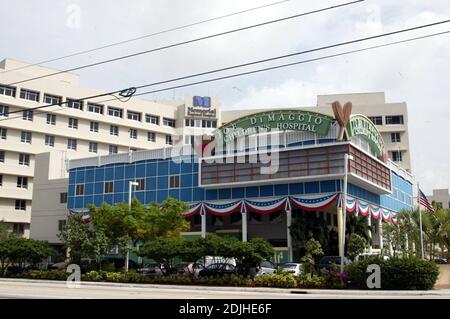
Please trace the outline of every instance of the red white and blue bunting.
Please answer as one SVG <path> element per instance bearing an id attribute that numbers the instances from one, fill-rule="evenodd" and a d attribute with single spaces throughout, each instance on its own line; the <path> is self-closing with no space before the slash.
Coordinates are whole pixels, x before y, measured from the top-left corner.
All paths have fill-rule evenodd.
<path id="1" fill-rule="evenodd" d="M 340 193 L 330 193 L 330 194 L 291 196 L 273 198 L 228 200 L 209 202 L 201 202 L 190 204 L 187 212 L 183 214 L 183 217 L 188 218 L 198 213 L 201 215 L 208 213 L 219 216 L 226 216 L 238 212 L 244 213 L 251 212 L 262 214 L 269 214 L 280 210 L 291 211 L 293 206 L 308 211 L 313 211 L 323 209 L 330 206 L 337 201 L 338 208 L 342 206 L 342 197 Z M 397 220 L 392 212 L 383 208 L 350 196 L 348 196 L 346 206 L 347 212 L 359 214 L 363 217 L 371 216 L 375 221 L 380 219 L 384 222 L 390 221 L 396 225 Z"/>
<path id="2" fill-rule="evenodd" d="M 244 200 L 245 204 L 246 211 L 250 211 L 261 214 L 267 214 L 272 213 L 276 211 L 281 210 L 286 208 L 286 203 L 288 200 L 287 196 L 286 198 L 281 198 L 270 200 L 259 199 L 257 200 Z"/>
<path id="3" fill-rule="evenodd" d="M 292 197 L 290 198 L 293 205 L 304 210 L 310 210 L 310 211 L 314 210 L 323 209 L 329 206 L 334 202 L 335 202 L 339 195 L 338 193 L 334 193 L 329 195 L 324 196 L 322 195 L 311 197 Z"/>

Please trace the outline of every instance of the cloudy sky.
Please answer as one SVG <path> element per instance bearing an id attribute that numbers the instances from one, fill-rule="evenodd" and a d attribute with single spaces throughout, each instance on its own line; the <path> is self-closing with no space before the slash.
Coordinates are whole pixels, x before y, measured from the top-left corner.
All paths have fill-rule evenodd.
<path id="1" fill-rule="evenodd" d="M 441 36 L 399 45 L 227 80 L 149 95 L 149 99 L 179 100 L 188 95 L 217 95 L 225 108 L 312 106 L 316 104 L 316 95 L 323 94 L 384 91 L 388 102 L 406 102 L 409 110 L 409 128 L 413 170 L 427 194 L 434 188 L 450 188 L 450 135 L 447 128 L 450 122 L 450 34 Z M 450 2 L 446 0 L 367 0 L 357 4 L 240 32 L 79 71 L 83 85 L 104 90 L 119 89 L 285 54 L 443 20 L 450 19 Z M 283 0 L 249 0 L 243 1 L 215 0 L 135 0 L 126 2 L 114 0 L 80 1 L 42 0 L 38 1 L 21 0 L 2 3 L 0 14 L 1 44 L 0 58 L 7 57 L 34 63 L 136 37 L 276 2 Z M 318 0 L 314 1 L 290 0 L 269 7 L 120 45 L 78 56 L 48 63 L 49 67 L 64 69 L 191 39 L 349 1 Z M 450 30 L 450 23 L 426 29 L 381 39 L 264 64 L 264 67 L 307 59 L 426 34 Z M 252 66 L 239 71 L 248 71 L 262 66 Z M 237 71 L 228 71 L 220 75 L 232 74 Z M 205 76 L 197 80 L 213 77 Z"/>

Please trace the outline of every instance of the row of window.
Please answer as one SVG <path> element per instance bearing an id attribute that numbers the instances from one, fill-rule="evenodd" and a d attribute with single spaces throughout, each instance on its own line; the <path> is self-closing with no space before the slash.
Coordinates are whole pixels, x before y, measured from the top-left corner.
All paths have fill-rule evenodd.
<path id="1" fill-rule="evenodd" d="M 30 164 L 30 154 L 19 153 L 19 165 L 29 166 Z M 5 152 L 4 150 L 0 150 L 0 163 L 4 163 L 5 161 Z"/>
<path id="2" fill-rule="evenodd" d="M 28 187 L 28 177 L 22 176 L 17 176 L 17 188 L 27 189 Z M 0 175 L 0 186 L 3 186 L 3 175 Z"/>
<path id="3" fill-rule="evenodd" d="M 168 178 L 169 184 L 169 188 L 176 188 L 180 187 L 180 176 L 178 175 L 169 175 Z M 104 192 L 105 194 L 114 193 L 114 181 L 105 181 L 104 184 Z M 137 184 L 135 187 L 134 191 L 143 191 L 146 189 L 145 180 L 144 178 L 140 179 L 136 179 Z M 85 189 L 84 184 L 76 184 L 75 187 L 75 196 L 80 196 L 85 195 Z M 66 200 L 67 202 L 67 197 Z"/>
<path id="4" fill-rule="evenodd" d="M 404 124 L 404 119 L 403 115 L 388 115 L 390 116 L 385 116 L 385 125 L 393 125 Z M 368 118 L 376 125 L 383 125 L 383 117 L 381 116 L 372 116 Z"/>
<path id="5" fill-rule="evenodd" d="M 217 126 L 217 122 L 216 120 L 196 119 L 185 119 L 185 126 L 188 127 L 193 127 L 212 128 L 216 128 Z"/>
<path id="6" fill-rule="evenodd" d="M 40 92 L 21 88 L 20 91 L 20 98 L 32 101 L 39 102 L 40 100 Z M 44 95 L 43 102 L 47 104 L 58 105 L 62 106 L 62 97 L 45 93 Z M 67 107 L 83 111 L 84 107 L 84 101 L 70 98 L 66 98 L 66 103 Z M 87 111 L 93 113 L 104 114 L 104 105 L 88 102 L 87 105 Z M 107 106 L 107 114 L 110 116 L 123 118 L 124 110 L 117 107 Z M 4 85 L 0 85 L 0 94 L 13 97 L 16 97 L 16 88 Z M 160 116 L 145 113 L 145 122 L 151 124 L 160 125 Z M 142 113 L 134 111 L 127 111 L 127 119 L 142 122 Z M 171 127 L 176 127 L 176 120 L 174 119 L 163 117 L 163 125 Z M 8 116 L 9 112 L 8 106 L 2 105 L 0 108 L 0 116 Z"/>

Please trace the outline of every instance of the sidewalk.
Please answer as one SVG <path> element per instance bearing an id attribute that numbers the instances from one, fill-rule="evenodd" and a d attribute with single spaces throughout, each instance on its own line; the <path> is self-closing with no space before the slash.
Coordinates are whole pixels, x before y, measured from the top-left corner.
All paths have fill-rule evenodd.
<path id="1" fill-rule="evenodd" d="M 226 291 L 247 292 L 276 293 L 308 294 L 333 295 L 354 295 L 356 294 L 369 296 L 384 295 L 390 295 L 395 296 L 399 295 L 418 296 L 426 295 L 447 296 L 450 298 L 450 289 L 435 289 L 426 291 L 390 290 L 349 290 L 315 289 L 291 289 L 275 288 L 253 287 L 235 287 L 213 286 L 176 285 L 136 284 L 101 282 L 88 282 L 82 281 L 81 285 L 85 287 L 94 286 L 131 288 L 150 289 L 166 289 L 189 290 L 193 291 L 206 290 Z M 62 281 L 24 279 L 4 278 L 0 278 L 0 284 L 3 282 L 8 283 L 21 282 L 19 283 L 42 284 L 52 284 L 60 286 L 66 283 Z"/>

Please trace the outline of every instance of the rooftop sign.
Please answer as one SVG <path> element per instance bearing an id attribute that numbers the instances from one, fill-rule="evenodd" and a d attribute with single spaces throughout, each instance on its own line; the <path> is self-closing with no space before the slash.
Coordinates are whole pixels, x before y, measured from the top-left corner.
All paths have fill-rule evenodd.
<path id="1" fill-rule="evenodd" d="M 347 129 L 350 138 L 353 136 L 362 136 L 368 143 L 371 150 L 375 156 L 379 157 L 383 156 L 384 152 L 384 142 L 382 137 L 378 130 L 371 120 L 363 115 L 357 114 L 355 115 L 351 115 L 349 121 L 347 125 Z"/>
<path id="2" fill-rule="evenodd" d="M 222 139 L 226 143 L 232 141 L 236 138 L 249 135 L 257 134 L 261 131 L 269 131 L 272 129 L 276 129 L 280 131 L 303 131 L 315 133 L 322 135 L 326 135 L 331 125 L 333 118 L 329 116 L 319 113 L 300 110 L 278 110 L 276 111 L 262 112 L 249 115 L 235 120 L 217 129 L 215 133 L 216 138 Z"/>

